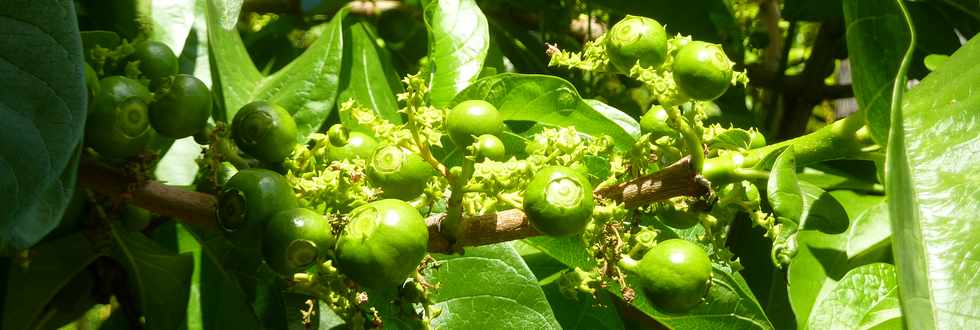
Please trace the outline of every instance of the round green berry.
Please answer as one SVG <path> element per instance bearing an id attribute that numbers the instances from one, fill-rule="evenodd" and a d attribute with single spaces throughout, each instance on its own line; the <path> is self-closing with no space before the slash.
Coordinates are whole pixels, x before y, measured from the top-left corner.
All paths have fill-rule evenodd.
<path id="1" fill-rule="evenodd" d="M 391 199 L 384 199 L 360 206 L 351 211 L 348 223 L 338 238 L 335 250 L 339 270 L 362 286 L 372 289 L 380 289 L 399 285 L 414 272 L 420 262 L 426 254 L 428 242 L 428 230 L 425 220 L 414 207 L 403 201 Z"/>
<path id="2" fill-rule="evenodd" d="M 324 216 L 312 210 L 305 208 L 296 208 L 282 211 L 275 214 L 267 221 L 266 226 L 262 239 L 262 248 L 264 259 L 270 268 L 283 275 L 288 277 L 295 273 L 300 272 L 314 264 L 319 259 L 324 258 L 330 255 L 336 241 L 330 224 Z"/>
<path id="3" fill-rule="evenodd" d="M 150 107 L 150 121 L 154 129 L 163 136 L 174 139 L 178 139 L 192 135 L 203 130 L 207 124 L 207 120 L 211 114 L 212 101 L 209 89 L 203 82 L 190 75 L 179 74 L 163 80 L 161 88 L 157 94 L 157 99 Z"/>
<path id="4" fill-rule="evenodd" d="M 134 52 L 131 57 L 132 60 L 138 60 L 141 74 L 154 83 L 172 75 L 177 74 L 179 66 L 177 57 L 171 49 L 166 44 L 156 41 L 144 41 L 134 45 Z"/>
<path id="5" fill-rule="evenodd" d="M 218 206 L 217 215 L 219 224 L 233 241 L 240 245 L 257 250 L 266 222 L 272 215 L 284 210 L 297 208 L 298 203 L 293 191 L 286 178 L 270 170 L 253 168 L 238 171 L 223 186 L 218 196 Z"/>
<path id="6" fill-rule="evenodd" d="M 665 61 L 667 49 L 667 35 L 663 26 L 655 20 L 645 17 L 628 15 L 613 26 L 605 36 L 605 44 L 610 63 L 619 71 L 626 73 L 638 62 L 642 67 L 657 67 Z"/>
<path id="7" fill-rule="evenodd" d="M 151 99 L 150 93 L 147 88 L 135 80 L 120 76 L 113 76 L 102 79 L 99 83 L 100 91 L 96 95 L 88 116 L 86 127 L 85 144 L 92 148 L 104 157 L 120 159 L 134 156 L 146 148 L 151 136 L 151 128 L 149 122 L 147 104 Z"/>
<path id="8" fill-rule="evenodd" d="M 725 93 L 732 83 L 733 72 L 732 68 L 733 64 L 728 58 L 720 45 L 698 41 L 692 41 L 682 47 L 675 57 L 672 67 L 673 78 L 678 87 L 683 94 L 697 100 L 713 100 Z"/>
<path id="9" fill-rule="evenodd" d="M 333 139 L 331 139 L 331 144 L 328 148 L 327 153 L 329 159 L 337 161 L 359 158 L 365 160 L 369 160 L 377 146 L 376 140 L 369 135 L 355 131 L 351 131 L 347 136 L 343 145 L 337 146 L 333 144 Z"/>
<path id="10" fill-rule="evenodd" d="M 503 129 L 503 120 L 501 115 L 494 105 L 482 100 L 467 100 L 458 104 L 449 111 L 446 120 L 447 129 L 451 139 L 460 148 L 465 148 L 472 144 L 474 140 L 474 136 L 479 136 L 485 134 L 490 134 L 495 135 L 501 133 Z"/>
<path id="11" fill-rule="evenodd" d="M 410 200 L 420 195 L 424 190 L 427 182 L 435 173 L 434 168 L 417 154 L 404 148 L 392 145 L 385 145 L 377 148 L 371 157 L 367 173 L 371 183 L 382 189 L 384 197 L 405 200 Z"/>
<path id="12" fill-rule="evenodd" d="M 660 308 L 666 311 L 679 313 L 687 311 L 701 302 L 706 294 L 709 286 L 712 269 L 710 260 L 704 249 L 694 243 L 681 239 L 669 239 L 659 243 L 652 248 L 636 263 L 627 269 L 637 275 L 642 288 L 648 293 L 651 300 Z"/>
<path id="13" fill-rule="evenodd" d="M 477 152 L 481 155 L 489 159 L 497 161 L 503 161 L 507 159 L 506 148 L 502 141 L 494 135 L 486 134 L 479 136 L 476 143 L 477 147 Z"/>
<path id="14" fill-rule="evenodd" d="M 559 166 L 549 166 L 536 173 L 528 185 L 523 197 L 523 208 L 534 228 L 543 233 L 552 236 L 568 236 L 581 233 L 589 223 L 595 205 L 592 193 L 592 187 L 586 176 L 579 172 L 567 167 Z"/>
<path id="15" fill-rule="evenodd" d="M 280 163 L 291 154 L 297 142 L 297 128 L 294 120 L 287 110 L 277 105 L 261 101 L 256 101 L 243 106 L 235 115 L 232 122 L 231 135 L 237 146 L 245 153 L 263 162 L 273 164 Z"/>

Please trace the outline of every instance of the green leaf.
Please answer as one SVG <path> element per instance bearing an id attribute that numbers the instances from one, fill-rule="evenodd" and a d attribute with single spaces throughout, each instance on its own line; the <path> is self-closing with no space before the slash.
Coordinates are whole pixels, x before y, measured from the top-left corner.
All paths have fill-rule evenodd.
<path id="1" fill-rule="evenodd" d="M 75 173 L 78 165 L 73 163 L 84 130 L 86 96 L 81 45 L 73 1 L 18 1 L 0 6 L 0 49 L 4 49 L 0 64 L 0 120 L 5 128 L 0 131 L 0 186 L 0 251 L 11 249 L 23 249 L 33 245 L 56 226 L 75 188 Z"/>
<path id="2" fill-rule="evenodd" d="M 147 9 L 150 11 L 139 13 L 145 17 L 150 17 L 151 26 L 149 39 L 166 43 L 174 52 L 179 54 L 183 48 L 194 23 L 196 14 L 195 7 L 196 0 L 176 0 L 164 1 L 142 0 L 150 2 L 148 5 L 141 6 L 137 9 Z"/>
<path id="3" fill-rule="evenodd" d="M 563 329 L 626 329 L 621 320 L 608 293 L 602 292 L 598 293 L 599 299 L 595 299 L 587 294 L 578 294 L 575 300 L 568 298 L 560 292 L 559 283 L 556 281 L 542 287 L 553 310 L 556 318 Z"/>
<path id="4" fill-rule="evenodd" d="M 146 320 L 146 329 L 175 329 L 186 324 L 186 312 L 193 270 L 193 256 L 189 254 L 176 255 L 139 233 L 131 231 L 113 223 L 111 231 L 113 242 L 112 256 L 127 270 L 131 284 L 133 285 L 140 299 L 140 307 Z"/>
<path id="5" fill-rule="evenodd" d="M 886 192 L 891 220 L 893 252 L 896 261 L 902 306 L 908 327 L 915 329 L 942 329 L 961 328 L 980 323 L 980 304 L 970 303 L 980 296 L 980 263 L 977 258 L 980 254 L 980 231 L 974 229 L 980 208 L 980 163 L 976 152 L 980 149 L 980 110 L 980 94 L 975 92 L 980 80 L 980 38 L 975 36 L 907 94 L 900 109 L 897 104 L 892 112 L 891 131 L 888 141 L 886 165 Z"/>
<path id="6" fill-rule="evenodd" d="M 710 149 L 741 150 L 747 150 L 751 148 L 751 136 L 749 131 L 736 128 L 728 129 L 714 137 L 709 144 Z"/>
<path id="7" fill-rule="evenodd" d="M 784 150 L 777 158 L 770 174 L 767 186 L 767 198 L 775 215 L 780 218 L 780 222 L 786 221 L 790 221 L 802 227 L 804 203 L 800 186 L 796 171 L 796 166 L 795 153 L 791 147 Z"/>
<path id="8" fill-rule="evenodd" d="M 199 168 L 196 159 L 200 157 L 202 151 L 202 147 L 196 143 L 193 137 L 186 137 L 175 141 L 159 161 L 154 171 L 155 177 L 160 181 L 169 185 L 182 186 L 188 186 L 192 185 Z"/>
<path id="9" fill-rule="evenodd" d="M 482 70 L 488 52 L 490 41 L 488 24 L 486 18 L 474 0 L 425 0 L 424 5 L 424 19 L 429 33 L 430 89 L 430 103 L 437 107 L 446 107 L 459 92 L 466 88 L 477 79 Z"/>
<path id="10" fill-rule="evenodd" d="M 342 20 L 347 11 L 342 11 L 336 14 L 322 36 L 297 58 L 277 72 L 264 78 L 252 62 L 237 31 L 223 29 L 215 4 L 215 0 L 210 0 L 208 11 L 208 34 L 213 65 L 212 79 L 218 87 L 216 91 L 220 92 L 225 120 L 230 120 L 244 104 L 257 100 L 263 100 L 281 105 L 293 115 L 297 125 L 297 137 L 299 141 L 307 141 L 309 135 L 319 129 L 333 109 L 337 93 L 344 45 L 342 36 L 343 32 Z"/>
<path id="11" fill-rule="evenodd" d="M 369 29 L 369 25 L 362 21 L 345 26 L 344 35 L 344 44 L 350 45 L 344 51 L 339 87 L 340 91 L 337 100 L 339 104 L 352 98 L 358 105 L 366 107 L 374 111 L 379 117 L 396 124 L 401 123 L 396 94 L 402 90 L 398 77 L 390 63 L 390 55 L 387 51 L 376 44 L 377 36 Z M 347 128 L 353 128 L 357 126 L 357 121 L 350 118 L 350 113 L 340 113 L 340 120 Z"/>
<path id="12" fill-rule="evenodd" d="M 574 126 L 579 132 L 594 136 L 608 135 L 614 139 L 617 148 L 625 150 L 631 147 L 635 140 L 626 127 L 632 130 L 634 121 L 631 123 L 622 116 L 611 111 L 611 107 L 598 110 L 581 98 L 578 92 L 572 84 L 558 77 L 542 75 L 512 74 L 506 73 L 480 79 L 458 94 L 450 106 L 472 99 L 481 99 L 495 105 L 503 117 L 505 121 L 530 121 L 551 126 L 565 127 Z"/>
<path id="13" fill-rule="evenodd" d="M 883 145 L 887 139 L 889 124 L 889 106 L 891 102 L 891 91 L 895 76 L 904 51 L 904 46 L 908 44 L 907 26 L 902 18 L 894 0 L 844 0 L 843 5 L 846 28 L 848 55 L 852 70 L 853 89 L 859 108 L 867 120 L 869 128 L 875 141 Z"/>
<path id="14" fill-rule="evenodd" d="M 599 100 L 591 99 L 584 99 L 583 101 L 591 107 L 592 109 L 601 114 L 607 119 L 615 123 L 628 134 L 635 139 L 640 136 L 641 132 L 639 123 L 629 115 L 614 107 L 608 105 Z"/>
<path id="15" fill-rule="evenodd" d="M 849 259 L 864 258 L 868 256 L 879 256 L 890 251 L 890 247 L 891 230 L 887 204 L 884 201 L 865 211 L 852 222 L 852 227 L 848 230 L 847 245 L 846 251 Z"/>
<path id="16" fill-rule="evenodd" d="M 481 328 L 550 329 L 559 329 L 560 327 L 537 280 L 510 243 L 467 248 L 464 256 L 438 256 L 438 263 L 426 276 L 431 283 L 438 283 L 439 289 L 434 291 L 432 298 L 438 308 L 442 309 L 441 315 L 433 320 L 431 326 L 435 328 L 459 328 L 476 329 Z"/>
<path id="17" fill-rule="evenodd" d="M 812 329 L 862 329 L 868 326 L 867 322 L 875 324 L 887 321 L 880 319 L 873 314 L 881 313 L 881 310 L 875 311 L 876 307 L 882 305 L 890 305 L 895 312 L 888 314 L 893 318 L 901 319 L 901 313 L 898 306 L 898 291 L 894 265 L 881 263 L 875 263 L 856 268 L 848 272 L 836 285 L 831 291 L 824 295 L 810 316 L 807 326 Z M 896 303 L 885 303 L 890 300 Z"/>
<path id="18" fill-rule="evenodd" d="M 34 248 L 31 252 L 31 258 L 27 269 L 11 262 L 6 275 L 4 308 L 2 316 L 2 329 L 32 329 L 48 303 L 73 277 L 84 269 L 100 255 L 93 245 L 83 233 L 76 233 L 71 235 L 41 244 Z"/>
<path id="19" fill-rule="evenodd" d="M 233 244 L 225 238 L 219 231 L 188 227 L 188 230 L 200 244 L 203 254 L 199 261 L 200 277 L 200 301 L 202 321 L 205 329 L 231 328 L 236 329 L 261 329 L 261 323 L 250 302 L 255 298 L 254 286 L 248 286 L 238 275 L 251 271 L 253 277 L 257 266 L 249 264 L 249 260 L 243 260 L 236 252 Z"/>

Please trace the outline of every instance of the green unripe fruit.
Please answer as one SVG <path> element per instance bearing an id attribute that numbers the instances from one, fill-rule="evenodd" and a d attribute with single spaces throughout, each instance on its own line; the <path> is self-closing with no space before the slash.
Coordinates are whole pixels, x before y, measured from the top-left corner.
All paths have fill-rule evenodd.
<path id="1" fill-rule="evenodd" d="M 134 45 L 134 52 L 130 58 L 139 61 L 139 67 L 141 74 L 149 79 L 150 81 L 155 83 L 166 77 L 177 74 L 179 67 L 177 58 L 173 51 L 165 44 L 157 41 L 145 41 Z"/>
<path id="2" fill-rule="evenodd" d="M 120 217 L 122 223 L 125 228 L 132 231 L 142 231 L 150 224 L 152 215 L 148 210 L 128 204 L 123 207 L 123 211 Z"/>
<path id="3" fill-rule="evenodd" d="M 648 293 L 651 300 L 662 310 L 678 313 L 685 312 L 700 303 L 707 292 L 712 270 L 711 262 L 707 254 L 700 246 L 682 239 L 670 239 L 659 243 L 648 251 L 639 262 L 626 263 L 626 268 L 638 276 L 642 288 Z"/>
<path id="4" fill-rule="evenodd" d="M 150 108 L 150 121 L 154 129 L 163 136 L 174 139 L 178 139 L 192 135 L 203 130 L 207 124 L 207 120 L 210 116 L 212 103 L 210 91 L 205 84 L 193 76 L 179 74 L 163 80 L 162 86 L 157 94 L 157 98 Z"/>
<path id="5" fill-rule="evenodd" d="M 231 135 L 237 145 L 243 152 L 263 162 L 273 164 L 280 163 L 291 154 L 297 142 L 297 129 L 294 119 L 285 109 L 277 105 L 261 101 L 256 101 L 243 106 L 234 116 L 231 129 Z"/>
<path id="6" fill-rule="evenodd" d="M 240 170 L 226 182 L 218 195 L 218 224 L 225 230 L 229 237 L 237 243 L 251 249 L 257 250 L 266 222 L 272 215 L 284 210 L 295 209 L 298 205 L 297 200 L 286 178 L 279 174 L 270 170 L 253 168 Z"/>
<path id="7" fill-rule="evenodd" d="M 663 136 L 671 136 L 676 134 L 676 132 L 669 124 L 670 119 L 665 108 L 659 105 L 655 105 L 641 117 L 640 124 L 641 132 L 645 134 L 649 133 L 654 140 Z"/>
<path id="8" fill-rule="evenodd" d="M 626 73 L 639 61 L 640 65 L 646 67 L 658 67 L 665 61 L 667 53 L 667 35 L 664 27 L 655 20 L 645 17 L 628 15 L 613 26 L 605 36 L 605 44 L 610 63 L 619 71 Z"/>
<path id="9" fill-rule="evenodd" d="M 337 147 L 341 147 L 347 144 L 348 142 L 350 132 L 347 128 L 340 124 L 334 124 L 328 129 L 327 133 L 328 139 L 331 145 Z"/>
<path id="10" fill-rule="evenodd" d="M 692 41 L 682 47 L 675 57 L 672 67 L 674 81 L 683 94 L 697 100 L 713 100 L 725 93 L 732 83 L 733 65 L 720 45 L 698 41 Z"/>
<path id="11" fill-rule="evenodd" d="M 141 84 L 135 80 L 120 76 L 113 76 L 102 79 L 99 83 L 100 91 L 96 95 L 88 116 L 86 127 L 85 143 L 105 157 L 121 159 L 136 155 L 146 147 L 151 137 L 151 130 L 148 117 L 148 110 L 146 105 L 151 99 L 150 92 Z"/>
<path id="12" fill-rule="evenodd" d="M 502 141 L 494 135 L 486 134 L 479 136 L 476 143 L 477 145 L 477 152 L 481 155 L 489 159 L 497 161 L 503 161 L 507 159 L 506 149 Z"/>
<path id="13" fill-rule="evenodd" d="M 581 233 L 589 223 L 595 205 L 592 193 L 592 186 L 585 175 L 568 167 L 556 166 L 549 166 L 536 173 L 528 185 L 523 197 L 523 208 L 534 228 L 543 233 L 552 236 L 568 236 Z"/>
<path id="14" fill-rule="evenodd" d="M 474 136 L 479 136 L 485 134 L 495 135 L 501 133 L 503 129 L 503 121 L 502 117 L 494 105 L 482 100 L 467 100 L 458 104 L 449 111 L 446 120 L 447 129 L 451 139 L 460 148 L 465 148 L 472 144 L 474 140 Z"/>
<path id="15" fill-rule="evenodd" d="M 366 160 L 369 160 L 377 146 L 376 140 L 372 137 L 363 133 L 354 131 L 349 133 L 346 139 L 346 143 L 338 147 L 332 144 L 328 148 L 327 153 L 330 160 L 341 161 L 341 160 L 358 158 Z"/>
<path id="16" fill-rule="evenodd" d="M 293 274 L 302 271 L 312 265 L 319 259 L 330 255 L 336 240 L 333 235 L 331 225 L 323 215 L 306 208 L 297 208 L 281 211 L 275 214 L 267 221 L 266 226 L 262 239 L 262 248 L 264 259 L 271 268 L 284 276 L 289 277 Z"/>
<path id="17" fill-rule="evenodd" d="M 434 168 L 419 155 L 406 149 L 392 145 L 378 147 L 373 154 L 368 165 L 367 174 L 372 183 L 383 190 L 382 196 L 386 198 L 394 198 L 404 200 L 409 200 L 415 198 L 423 192 L 428 181 L 434 174 Z"/>
<path id="18" fill-rule="evenodd" d="M 350 221 L 338 238 L 335 250 L 339 270 L 363 286 L 370 289 L 378 289 L 397 286 L 413 273 L 426 253 L 428 242 L 428 229 L 424 219 L 414 207 L 403 201 L 391 199 L 384 199 L 360 206 L 350 212 Z"/>
<path id="19" fill-rule="evenodd" d="M 670 207 L 670 208 L 661 212 L 660 215 L 661 220 L 667 225 L 674 228 L 683 229 L 689 228 L 701 223 L 701 218 L 698 212 L 681 211 Z"/>

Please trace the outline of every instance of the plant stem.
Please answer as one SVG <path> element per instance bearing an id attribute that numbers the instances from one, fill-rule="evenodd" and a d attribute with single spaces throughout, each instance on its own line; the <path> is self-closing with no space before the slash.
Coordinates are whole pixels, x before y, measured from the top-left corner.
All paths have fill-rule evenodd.
<path id="1" fill-rule="evenodd" d="M 462 202 L 463 196 L 466 192 L 464 188 L 469 180 L 475 172 L 475 159 L 471 156 L 464 156 L 461 174 L 457 177 L 450 176 L 450 180 L 452 192 L 447 203 L 446 217 L 442 224 L 445 228 L 445 232 L 449 234 L 450 237 L 454 239 L 460 236 L 461 224 L 463 222 L 462 215 Z"/>
<path id="2" fill-rule="evenodd" d="M 428 143 L 423 142 L 420 136 L 419 130 L 415 116 L 416 107 L 412 102 L 408 102 L 408 111 L 406 111 L 407 117 L 407 121 L 406 126 L 411 133 L 415 144 L 419 149 L 420 156 L 444 176 L 448 178 L 450 177 L 446 167 L 435 158 L 428 146 Z"/>
<path id="3" fill-rule="evenodd" d="M 858 137 L 858 132 L 864 125 L 864 118 L 859 115 L 852 115 L 809 134 L 743 153 L 730 153 L 709 159 L 705 162 L 703 172 L 704 177 L 713 182 L 731 182 L 739 178 L 735 171 L 739 168 L 750 168 L 765 160 L 767 155 L 793 145 L 796 153 L 798 164 L 803 165 L 827 160 L 856 157 L 862 155 L 862 149 L 866 146 Z"/>
<path id="4" fill-rule="evenodd" d="M 665 108 L 668 115 L 677 126 L 686 144 L 691 157 L 690 163 L 696 173 L 700 173 L 702 170 L 704 162 L 704 150 L 700 135 L 695 132 L 693 128 L 683 116 L 680 111 L 676 106 L 667 106 Z"/>

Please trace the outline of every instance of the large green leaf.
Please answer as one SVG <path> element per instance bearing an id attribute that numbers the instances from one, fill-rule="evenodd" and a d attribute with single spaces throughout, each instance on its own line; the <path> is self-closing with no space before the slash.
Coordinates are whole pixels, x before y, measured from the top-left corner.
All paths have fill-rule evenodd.
<path id="1" fill-rule="evenodd" d="M 244 329 L 260 329 L 261 325 L 258 317 L 250 302 L 254 299 L 254 288 L 247 285 L 239 278 L 239 274 L 257 268 L 240 261 L 232 243 L 223 237 L 221 232 L 192 227 L 188 227 L 188 232 L 192 234 L 200 245 L 203 253 L 197 263 L 200 270 L 200 310 L 202 322 L 205 329 L 219 329 L 223 328 Z"/>
<path id="2" fill-rule="evenodd" d="M 518 74 L 507 73 L 481 78 L 459 94 L 450 105 L 454 105 L 465 100 L 474 99 L 481 99 L 495 105 L 506 121 L 531 121 L 550 126 L 565 127 L 574 126 L 579 132 L 594 136 L 608 135 L 613 138 L 617 147 L 624 150 L 630 147 L 635 142 L 633 124 L 622 115 L 609 115 L 611 107 L 606 106 L 598 110 L 582 99 L 578 92 L 572 84 L 565 80 L 554 76 Z"/>
<path id="3" fill-rule="evenodd" d="M 41 315 L 47 303 L 77 274 L 92 262 L 100 255 L 90 241 L 81 233 L 76 233 L 71 235 L 41 244 L 32 250 L 32 256 L 29 264 L 26 268 L 16 264 L 10 264 L 6 274 L 5 293 L 1 325 L 3 329 L 32 329 L 34 324 Z"/>
<path id="4" fill-rule="evenodd" d="M 849 271 L 819 303 L 815 308 L 809 319 L 808 327 L 812 329 L 868 329 L 874 326 L 886 323 L 893 319 L 901 319 L 901 312 L 898 306 L 898 291 L 894 265 L 882 263 L 876 263 L 859 267 Z M 883 310 L 876 308 L 880 306 L 890 306 Z M 899 326 L 892 329 L 904 329 Z"/>
<path id="5" fill-rule="evenodd" d="M 0 251 L 26 248 L 36 243 L 57 225 L 74 189 L 77 164 L 72 164 L 82 137 L 86 113 L 85 107 L 87 95 L 83 80 L 82 51 L 73 1 L 6 1 L 0 8 L 0 49 L 4 49 L 0 61 L 0 117 L 4 129 L 0 130 L 0 183 Z"/>
<path id="6" fill-rule="evenodd" d="M 886 162 L 886 191 L 893 235 L 892 241 L 906 325 L 914 329 L 942 329 L 969 328 L 980 323 L 980 304 L 974 303 L 980 295 L 980 253 L 980 230 L 976 230 L 980 204 L 980 161 L 977 155 L 980 150 L 980 93 L 976 92 L 980 79 L 980 37 L 974 36 L 943 65 L 928 76 L 904 98 L 901 107 L 896 103 L 892 115 Z M 900 97 L 901 88 L 895 92 Z"/>
<path id="7" fill-rule="evenodd" d="M 448 105 L 459 92 L 466 88 L 478 78 L 488 52 L 490 41 L 489 30 L 487 20 L 474 0 L 426 0 L 424 4 L 424 18 L 429 33 L 430 91 L 430 103 L 440 108 Z"/>
<path id="8" fill-rule="evenodd" d="M 244 104 L 257 100 L 262 100 L 279 104 L 288 110 L 296 119 L 298 140 L 304 141 L 321 126 L 333 109 L 338 90 L 339 78 L 344 45 L 342 36 L 343 32 L 342 20 L 347 11 L 342 11 L 336 15 L 321 37 L 297 58 L 280 70 L 267 77 L 263 77 L 249 57 L 237 31 L 224 29 L 214 0 L 210 0 L 208 10 L 208 35 L 210 46 L 212 69 L 212 79 L 218 87 L 214 88 L 221 96 L 224 119 L 230 120 Z"/>
<path id="9" fill-rule="evenodd" d="M 390 55 L 386 49 L 376 46 L 377 37 L 369 28 L 368 24 L 362 21 L 358 21 L 345 27 L 344 36 L 344 44 L 348 45 L 344 50 L 340 80 L 338 102 L 345 102 L 351 98 L 360 105 L 372 110 L 382 118 L 394 123 L 401 123 L 396 95 L 402 90 L 398 77 L 390 63 Z M 340 120 L 347 127 L 352 128 L 357 126 L 357 122 L 350 117 L 350 113 L 340 113 Z"/>
<path id="10" fill-rule="evenodd" d="M 141 309 L 146 320 L 146 329 L 175 329 L 186 324 L 186 312 L 193 270 L 193 256 L 189 254 L 176 255 L 139 233 L 122 228 L 121 225 L 113 224 L 111 231 L 113 242 L 112 256 L 128 271 L 130 282 L 139 296 Z"/>
<path id="11" fill-rule="evenodd" d="M 609 329 L 625 329 L 622 321 L 616 311 L 612 300 L 607 292 L 598 292 L 598 300 L 587 294 L 578 294 L 574 300 L 561 294 L 559 281 L 555 281 L 543 287 L 545 293 L 557 319 L 563 329 L 586 329 L 590 330 Z"/>
<path id="12" fill-rule="evenodd" d="M 887 138 L 889 123 L 889 109 L 891 101 L 891 88 L 904 52 L 904 46 L 908 44 L 908 35 L 906 25 L 894 0 L 844 0 L 843 5 L 846 28 L 846 36 L 849 60 L 851 65 L 854 94 L 862 113 L 866 116 L 869 128 L 875 141 L 884 144 Z"/>
<path id="13" fill-rule="evenodd" d="M 432 328 L 475 329 L 498 329 L 502 328 L 521 329 L 561 329 L 543 292 L 537 283 L 537 279 L 514 249 L 509 242 L 492 245 L 467 248 L 464 256 L 439 256 L 437 265 L 426 275 L 430 282 L 439 284 L 439 289 L 434 291 L 432 299 L 442 311 L 441 315 L 432 321 Z"/>

